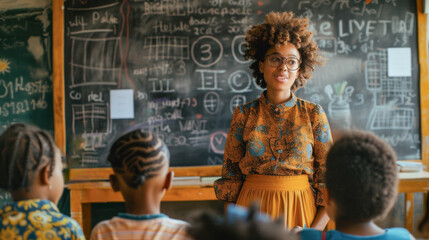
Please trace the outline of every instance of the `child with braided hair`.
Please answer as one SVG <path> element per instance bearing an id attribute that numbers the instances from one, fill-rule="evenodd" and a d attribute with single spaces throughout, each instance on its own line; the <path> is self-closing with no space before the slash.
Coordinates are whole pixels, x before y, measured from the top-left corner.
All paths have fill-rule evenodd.
<path id="1" fill-rule="evenodd" d="M 111 148 L 108 159 L 115 173 L 110 176 L 111 185 L 114 191 L 120 191 L 125 201 L 126 213 L 119 213 L 119 215 L 96 225 L 91 234 L 91 239 L 179 239 L 183 240 L 188 239 L 192 239 L 185 233 L 189 223 L 170 218 L 160 212 L 160 206 L 161 200 L 166 191 L 170 189 L 173 176 L 173 172 L 169 170 L 169 165 L 170 155 L 168 149 L 161 139 L 150 133 L 138 129 L 125 134 L 115 141 Z"/>
<path id="2" fill-rule="evenodd" d="M 0 239 L 85 239 L 80 226 L 75 220 L 60 213 L 56 205 L 61 197 L 64 186 L 64 181 L 62 173 L 62 157 L 59 149 L 55 144 L 51 136 L 46 132 L 35 127 L 27 126 L 23 124 L 12 124 L 0 137 L 0 188 L 10 192 L 14 201 L 0 210 Z"/>

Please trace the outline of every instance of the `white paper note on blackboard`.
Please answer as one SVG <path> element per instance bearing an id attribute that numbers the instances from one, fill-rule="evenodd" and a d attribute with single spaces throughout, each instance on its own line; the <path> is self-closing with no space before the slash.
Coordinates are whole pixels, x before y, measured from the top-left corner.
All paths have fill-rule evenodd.
<path id="1" fill-rule="evenodd" d="M 411 48 L 388 48 L 388 76 L 391 77 L 411 77 Z"/>
<path id="2" fill-rule="evenodd" d="M 111 119 L 133 119 L 134 117 L 134 94 L 132 89 L 121 89 L 117 90 L 110 90 L 110 107 Z"/>

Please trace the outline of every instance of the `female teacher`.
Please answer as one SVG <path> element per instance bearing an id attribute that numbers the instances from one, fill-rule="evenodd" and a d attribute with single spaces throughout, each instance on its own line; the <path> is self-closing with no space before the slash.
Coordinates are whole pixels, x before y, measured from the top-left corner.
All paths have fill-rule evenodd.
<path id="1" fill-rule="evenodd" d="M 323 61 L 319 55 L 316 42 L 312 40 L 312 33 L 308 29 L 308 19 L 294 17 L 293 12 L 271 13 L 265 16 L 265 23 L 253 26 L 247 33 L 244 58 L 254 60 L 250 67 L 258 85 L 266 89 L 259 98 L 236 108 L 234 111 L 230 128 L 225 147 L 222 177 L 215 182 L 215 191 L 218 199 L 248 207 L 254 201 L 259 201 L 261 210 L 275 218 L 282 216 L 286 227 L 311 227 L 323 230 L 329 220 L 325 208 L 323 175 L 325 171 L 325 159 L 332 140 L 329 125 L 325 114 L 321 106 L 296 97 L 293 92 L 304 85 L 312 75 L 315 65 L 322 65 Z"/>

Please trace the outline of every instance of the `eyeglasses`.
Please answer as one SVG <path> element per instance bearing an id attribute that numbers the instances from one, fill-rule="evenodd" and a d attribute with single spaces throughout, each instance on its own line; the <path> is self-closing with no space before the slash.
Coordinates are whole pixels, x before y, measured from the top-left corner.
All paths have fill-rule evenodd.
<path id="1" fill-rule="evenodd" d="M 268 60 L 268 64 L 272 67 L 274 67 L 276 68 L 284 64 L 284 60 L 285 60 L 285 64 L 288 70 L 291 71 L 296 71 L 299 67 L 301 62 L 298 58 L 294 57 L 283 57 L 277 54 L 266 55 L 265 59 Z"/>

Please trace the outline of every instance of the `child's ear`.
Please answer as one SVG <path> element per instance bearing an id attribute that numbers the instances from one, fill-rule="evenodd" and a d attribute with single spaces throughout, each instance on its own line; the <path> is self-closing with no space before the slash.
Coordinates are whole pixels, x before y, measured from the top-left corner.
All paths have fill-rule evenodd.
<path id="1" fill-rule="evenodd" d="M 44 167 L 40 170 L 40 183 L 43 185 L 50 185 L 49 180 L 49 174 L 50 166 L 48 165 Z"/>
<path id="2" fill-rule="evenodd" d="M 333 199 L 329 193 L 329 191 L 326 191 L 326 204 L 325 208 L 329 217 L 333 220 L 335 220 L 336 212 L 337 212 L 337 208 L 335 200 Z"/>
<path id="3" fill-rule="evenodd" d="M 169 171 L 166 176 L 163 188 L 167 190 L 169 190 L 171 188 L 172 184 L 172 180 L 174 177 L 174 173 L 173 171 Z"/>
<path id="4" fill-rule="evenodd" d="M 112 174 L 109 177 L 110 183 L 112 188 L 114 192 L 118 192 L 120 190 L 118 180 L 116 175 Z"/>

